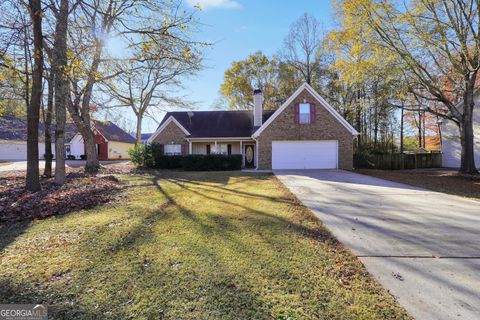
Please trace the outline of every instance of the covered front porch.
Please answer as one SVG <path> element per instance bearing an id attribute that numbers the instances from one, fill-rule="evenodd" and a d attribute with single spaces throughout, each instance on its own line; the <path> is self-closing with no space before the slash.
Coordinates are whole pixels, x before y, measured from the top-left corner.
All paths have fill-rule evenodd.
<path id="1" fill-rule="evenodd" d="M 213 154 L 236 155 L 242 155 L 242 167 L 249 168 L 255 168 L 257 164 L 256 155 L 256 141 L 249 137 L 243 138 L 187 138 L 188 146 L 188 154 L 195 154 L 204 155 Z"/>

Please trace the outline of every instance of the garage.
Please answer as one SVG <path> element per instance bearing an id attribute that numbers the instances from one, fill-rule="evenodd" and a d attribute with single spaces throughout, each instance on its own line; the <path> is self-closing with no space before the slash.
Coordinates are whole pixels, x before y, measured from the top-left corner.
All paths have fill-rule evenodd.
<path id="1" fill-rule="evenodd" d="M 272 169 L 333 169 L 338 167 L 338 140 L 310 140 L 308 141 L 272 141 Z"/>
<path id="2" fill-rule="evenodd" d="M 20 141 L 5 140 L 0 142 L 0 160 L 26 160 L 27 150 L 27 146 L 26 142 Z"/>
<path id="3" fill-rule="evenodd" d="M 24 141 L 8 140 L 0 141 L 0 160 L 27 160 L 27 143 Z M 45 143 L 43 142 L 38 143 L 39 153 L 39 159 L 44 159 L 45 149 Z M 53 154 L 55 151 L 55 146 L 52 142 L 52 150 Z"/>

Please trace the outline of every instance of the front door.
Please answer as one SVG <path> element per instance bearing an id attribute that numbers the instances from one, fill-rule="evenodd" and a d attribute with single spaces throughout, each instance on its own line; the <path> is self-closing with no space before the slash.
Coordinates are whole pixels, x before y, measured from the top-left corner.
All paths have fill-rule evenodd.
<path id="1" fill-rule="evenodd" d="M 254 145 L 245 145 L 244 149 L 245 165 L 246 168 L 252 168 L 255 166 L 254 163 Z"/>

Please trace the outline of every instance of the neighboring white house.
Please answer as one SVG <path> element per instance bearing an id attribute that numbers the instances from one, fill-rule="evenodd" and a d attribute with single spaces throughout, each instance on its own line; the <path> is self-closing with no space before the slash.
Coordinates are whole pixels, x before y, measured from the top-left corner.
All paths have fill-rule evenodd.
<path id="1" fill-rule="evenodd" d="M 129 159 L 128 150 L 134 147 L 135 140 L 127 133 L 110 121 L 103 121 L 93 120 L 92 125 L 95 135 L 98 153 L 100 160 Z M 0 161 L 5 160 L 27 160 L 27 126 L 26 121 L 10 116 L 0 116 Z M 80 159 L 85 153 L 85 149 L 82 137 L 73 123 L 67 123 L 65 129 L 65 147 L 66 155 L 73 155 L 76 159 Z M 45 150 L 44 133 L 44 124 L 39 124 L 39 158 L 44 159 Z M 55 127 L 53 124 L 51 128 L 52 140 L 52 153 L 55 153 L 54 139 L 55 137 Z"/>
<path id="2" fill-rule="evenodd" d="M 26 141 L 10 140 L 0 140 L 0 160 L 26 160 L 27 149 L 27 145 Z M 39 155 L 40 159 L 44 159 L 45 149 L 45 142 L 38 142 L 39 150 Z M 54 144 L 52 144 L 52 151 L 54 154 Z"/>
<path id="3" fill-rule="evenodd" d="M 10 116 L 0 116 L 0 160 L 27 160 L 27 126 L 26 122 L 18 118 Z M 45 152 L 44 131 L 44 124 L 39 124 L 39 158 L 44 159 Z M 76 127 L 72 124 L 67 124 L 65 132 L 66 134 L 66 141 L 70 140 L 76 132 Z M 51 130 L 53 143 L 52 144 L 52 153 L 55 154 L 54 135 L 55 126 L 52 126 Z"/>
<path id="4" fill-rule="evenodd" d="M 132 136 L 110 121 L 106 121 L 92 120 L 92 126 L 95 136 L 98 154 L 100 160 L 108 160 L 129 159 L 128 149 L 134 148 L 135 140 Z M 84 140 L 79 132 L 70 141 L 68 146 L 69 152 L 66 153 L 74 156 L 78 159 L 85 154 Z"/>
<path id="5" fill-rule="evenodd" d="M 461 151 L 460 136 L 458 126 L 453 121 L 445 120 L 441 127 L 442 133 L 442 152 L 443 166 L 449 168 L 460 168 Z M 475 105 L 473 112 L 474 142 L 475 160 L 476 167 L 480 170 L 480 90 L 477 90 L 474 97 Z"/>
<path id="6" fill-rule="evenodd" d="M 76 157 L 76 159 L 78 159 L 83 155 L 85 154 L 83 139 L 81 135 L 82 134 L 77 133 L 70 141 L 66 148 L 67 149 L 66 151 L 67 155 L 72 155 Z"/>

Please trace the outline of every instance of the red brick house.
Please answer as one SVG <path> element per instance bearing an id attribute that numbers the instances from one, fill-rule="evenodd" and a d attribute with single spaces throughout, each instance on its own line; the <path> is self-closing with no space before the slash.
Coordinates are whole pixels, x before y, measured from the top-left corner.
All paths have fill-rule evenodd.
<path id="1" fill-rule="evenodd" d="M 99 160 L 108 160 L 129 159 L 128 149 L 134 148 L 135 140 L 132 136 L 110 121 L 106 121 L 92 120 L 92 128 L 95 134 L 95 140 L 97 147 L 97 151 Z M 79 158 L 85 153 L 85 148 L 82 136 L 78 133 L 70 142 L 67 149 L 69 154 Z"/>
<path id="2" fill-rule="evenodd" d="M 295 93 L 275 111 L 263 111 L 263 96 L 261 90 L 255 90 L 253 98 L 254 102 L 254 111 L 208 111 L 168 112 L 153 135 L 148 139 L 148 143 L 156 143 L 163 146 L 163 152 L 168 155 L 179 154 L 242 154 L 244 166 L 259 169 L 321 169 L 332 168 L 351 169 L 353 164 L 353 141 L 358 132 L 330 105 L 309 85 L 305 83 L 297 89 Z"/>

